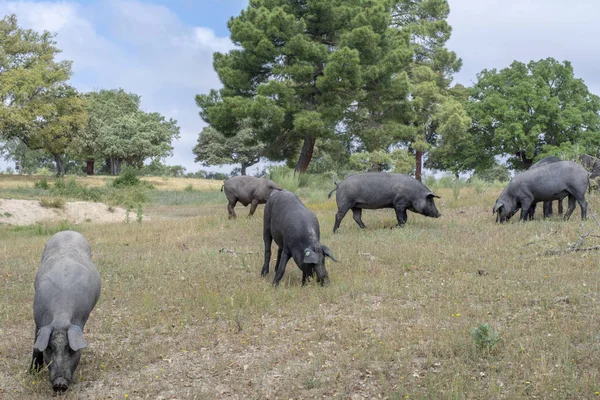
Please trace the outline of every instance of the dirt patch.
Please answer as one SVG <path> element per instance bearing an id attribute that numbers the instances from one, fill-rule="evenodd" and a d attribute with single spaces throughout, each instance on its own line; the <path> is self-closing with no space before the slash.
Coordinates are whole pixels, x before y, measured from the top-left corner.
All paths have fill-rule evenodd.
<path id="1" fill-rule="evenodd" d="M 18 225 L 22 226 L 31 225 L 42 222 L 57 222 L 65 220 L 77 224 L 88 222 L 89 223 L 108 223 L 121 222 L 126 219 L 126 213 L 125 209 L 118 207 L 110 207 L 103 203 L 87 202 L 83 201 L 67 202 L 63 208 L 51 208 L 41 207 L 39 200 L 0 199 L 0 224 Z M 135 213 L 129 217 L 136 218 Z M 143 219 L 148 219 L 145 215 Z"/>

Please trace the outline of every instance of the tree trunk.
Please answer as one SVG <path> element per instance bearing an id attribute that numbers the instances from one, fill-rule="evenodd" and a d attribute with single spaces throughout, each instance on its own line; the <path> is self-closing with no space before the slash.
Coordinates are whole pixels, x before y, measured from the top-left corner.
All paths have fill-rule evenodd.
<path id="1" fill-rule="evenodd" d="M 244 176 L 246 175 L 247 164 L 243 163 L 241 163 L 241 175 Z"/>
<path id="2" fill-rule="evenodd" d="M 415 155 L 416 165 L 415 175 L 415 179 L 421 182 L 422 168 L 422 160 L 423 152 L 421 151 L 416 151 Z"/>
<path id="3" fill-rule="evenodd" d="M 523 164 L 525 170 L 529 169 L 533 163 L 533 158 L 529 159 L 526 156 L 526 152 L 522 151 L 518 151 L 515 155 L 520 158 L 520 159 Z"/>
<path id="4" fill-rule="evenodd" d="M 94 175 L 94 166 L 95 160 L 91 159 L 93 160 L 87 160 L 86 173 L 88 175 Z"/>
<path id="5" fill-rule="evenodd" d="M 299 158 L 295 167 L 295 171 L 301 173 L 306 172 L 308 168 L 312 158 L 316 141 L 316 138 L 308 136 L 304 138 L 303 146 Z"/>
<path id="6" fill-rule="evenodd" d="M 122 159 L 111 156 L 110 159 L 110 165 L 111 175 L 116 175 L 120 174 L 121 170 L 121 165 Z"/>
<path id="7" fill-rule="evenodd" d="M 63 161 L 61 155 L 59 154 L 54 154 L 54 158 L 55 160 L 57 173 L 56 175 L 57 177 L 61 177 L 65 174 Z"/>

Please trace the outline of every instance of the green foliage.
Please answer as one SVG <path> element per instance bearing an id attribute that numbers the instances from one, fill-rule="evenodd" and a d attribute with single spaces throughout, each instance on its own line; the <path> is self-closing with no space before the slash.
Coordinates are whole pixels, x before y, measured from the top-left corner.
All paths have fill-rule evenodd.
<path id="1" fill-rule="evenodd" d="M 468 106 L 469 113 L 473 120 L 472 135 L 480 150 L 479 157 L 483 160 L 493 159 L 494 155 L 505 154 L 509 155 L 508 164 L 514 169 L 520 170 L 528 168 L 535 159 L 539 159 L 543 155 L 556 154 L 555 149 L 565 145 L 570 149 L 577 144 L 583 152 L 596 150 L 600 144 L 600 98 L 590 92 L 583 81 L 575 77 L 571 63 L 567 61 L 561 63 L 551 58 L 536 61 L 532 61 L 527 64 L 515 61 L 511 66 L 500 71 L 492 70 L 485 70 L 478 74 L 478 81 L 471 90 Z"/>
<path id="2" fill-rule="evenodd" d="M 351 154 L 348 165 L 351 169 L 362 172 L 375 171 L 387 171 L 399 173 L 409 174 L 414 171 L 414 164 L 412 161 L 412 156 L 406 149 L 398 149 L 389 153 L 385 151 L 379 150 L 371 152 L 362 152 Z"/>
<path id="3" fill-rule="evenodd" d="M 510 173 L 507 167 L 503 165 L 497 163 L 489 168 L 480 171 L 476 171 L 475 176 L 476 177 L 486 182 L 492 183 L 496 181 L 503 182 L 508 182 L 510 179 Z"/>
<path id="4" fill-rule="evenodd" d="M 39 181 L 34 183 L 34 188 L 48 190 L 50 189 L 50 185 L 49 185 L 45 176 Z"/>
<path id="5" fill-rule="evenodd" d="M 269 169 L 268 178 L 272 180 L 284 189 L 295 193 L 300 185 L 300 174 L 299 174 L 285 166 L 274 166 Z"/>
<path id="6" fill-rule="evenodd" d="M 113 186 L 117 188 L 139 186 L 146 184 L 148 184 L 140 180 L 135 169 L 133 168 L 125 168 L 121 174 L 116 178 L 115 178 L 113 182 Z"/>
<path id="7" fill-rule="evenodd" d="M 50 237 L 56 233 L 67 230 L 79 231 L 78 225 L 72 224 L 65 220 L 63 220 L 56 224 L 41 224 L 21 226 L 13 226 L 9 228 L 10 233 L 15 233 L 19 232 L 27 235 L 44 236 Z"/>
<path id="8" fill-rule="evenodd" d="M 175 177 L 184 177 L 186 168 L 180 165 L 170 166 L 162 163 L 159 158 L 154 158 L 149 164 L 143 166 L 136 171 L 139 176 L 152 176 Z"/>
<path id="9" fill-rule="evenodd" d="M 477 327 L 473 328 L 470 334 L 472 339 L 476 346 L 478 350 L 483 351 L 490 352 L 501 340 L 497 331 L 492 328 L 491 326 L 486 323 L 482 323 Z"/>
<path id="10" fill-rule="evenodd" d="M 114 89 L 88 93 L 86 96 L 88 103 L 89 122 L 76 144 L 78 155 L 84 160 L 93 160 L 107 158 L 141 168 L 146 158 L 162 158 L 172 154 L 171 140 L 179 138 L 179 128 L 176 121 L 172 119 L 166 120 L 161 114 L 154 112 L 147 113 L 140 110 L 140 96 L 132 93 L 127 93 L 122 89 Z M 111 173 L 117 174 L 114 164 Z"/>
<path id="11" fill-rule="evenodd" d="M 265 147 L 264 143 L 260 142 L 247 121 L 242 127 L 234 136 L 226 137 L 215 129 L 209 126 L 203 129 L 198 138 L 197 145 L 191 150 L 196 156 L 195 161 L 200 163 L 204 166 L 231 164 L 240 164 L 242 175 L 246 175 L 246 169 L 251 166 L 259 162 Z"/>
<path id="12" fill-rule="evenodd" d="M 336 128 L 345 118 L 345 114 L 358 100 L 380 105 L 380 110 L 390 109 L 389 114 L 397 113 L 408 92 L 406 70 L 412 54 L 407 35 L 391 28 L 390 3 L 386 0 L 369 0 L 364 4 L 342 0 L 321 0 L 299 3 L 288 0 L 256 0 L 238 16 L 231 19 L 228 24 L 233 42 L 240 47 L 225 54 L 215 53 L 213 65 L 223 85 L 223 89 L 196 96 L 201 117 L 214 128 L 226 136 L 235 136 L 244 121 L 249 121 L 258 140 L 266 144 L 264 156 L 276 160 L 287 160 L 289 166 L 297 158 L 296 169 L 303 172 L 309 167 L 314 147 L 318 141 L 336 138 Z M 353 118 L 367 121 L 368 117 L 361 106 Z"/>
<path id="13" fill-rule="evenodd" d="M 55 47 L 54 36 L 47 31 L 40 33 L 30 30 L 19 28 L 16 16 L 12 14 L 0 19 L 0 135 L 5 139 L 12 139 L 17 138 L 28 144 L 32 135 L 36 134 L 40 121 L 45 123 L 54 119 L 61 106 L 47 100 L 53 96 L 52 92 L 59 89 L 69 77 L 71 73 L 71 63 L 67 61 L 56 62 L 54 58 L 60 51 Z"/>
<path id="14" fill-rule="evenodd" d="M 56 196 L 60 196 L 68 198 L 79 199 L 89 201 L 96 201 L 94 202 L 102 201 L 103 197 L 102 189 L 90 187 L 80 184 L 76 181 L 75 177 L 71 177 L 67 180 L 60 178 L 55 180 L 54 185 L 49 188 L 52 195 Z M 43 177 L 42 182 L 46 179 Z"/>

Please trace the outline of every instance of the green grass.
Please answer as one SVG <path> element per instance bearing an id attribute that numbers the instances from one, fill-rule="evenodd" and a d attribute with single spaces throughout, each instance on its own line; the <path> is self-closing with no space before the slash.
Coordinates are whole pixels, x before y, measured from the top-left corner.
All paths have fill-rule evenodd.
<path id="1" fill-rule="evenodd" d="M 583 246 L 597 245 L 600 226 L 592 217 L 581 225 L 578 209 L 567 223 L 559 218 L 497 225 L 490 209 L 502 189 L 492 186 L 483 191 L 469 184 L 437 188 L 436 204 L 444 217 L 435 220 L 410 213 L 406 227 L 389 229 L 396 224 L 393 210 L 366 210 L 362 217 L 368 229 L 360 230 L 348 213 L 337 235 L 332 233 L 336 201 L 320 199 L 318 190 L 307 185 L 297 190 L 319 217 L 322 243 L 328 245 L 339 262 L 326 264 L 332 283 L 324 289 L 313 283 L 302 288 L 300 270 L 290 261 L 280 288 L 272 288 L 274 253 L 268 279 L 259 276 L 263 260 L 262 205 L 252 219 L 238 206 L 238 220 L 227 220 L 226 203 L 222 192 L 149 192 L 152 220 L 136 223 L 74 226 L 89 240 L 103 280 L 102 294 L 84 332 L 90 348 L 84 350 L 76 382 L 64 398 L 153 398 L 175 396 L 179 398 L 237 396 L 241 398 L 350 398 L 358 392 L 366 398 L 412 399 L 497 398 L 592 399 L 600 389 L 600 330 L 596 321 L 600 311 L 600 271 L 597 251 L 547 255 L 546 250 L 564 249 L 589 232 Z M 46 372 L 34 377 L 26 373 L 33 341 L 33 281 L 43 246 L 55 231 L 73 226 L 0 227 L 0 398 L 44 398 L 52 394 Z M 478 343 L 494 342 L 494 332 L 482 332 L 476 340 L 472 335 L 474 327 L 491 326 L 501 340 L 485 352 Z M 589 213 L 600 211 L 600 197 L 591 195 Z M 239 253 L 219 252 L 223 247 Z"/>

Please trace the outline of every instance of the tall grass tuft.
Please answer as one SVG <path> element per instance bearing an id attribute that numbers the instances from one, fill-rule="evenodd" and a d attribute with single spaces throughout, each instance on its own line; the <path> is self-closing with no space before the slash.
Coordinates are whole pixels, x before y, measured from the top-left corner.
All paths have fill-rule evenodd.
<path id="1" fill-rule="evenodd" d="M 42 207 L 49 208 L 54 208 L 63 209 L 65 208 L 66 202 L 63 198 L 55 197 L 43 197 L 41 198 L 40 199 L 40 204 Z"/>

